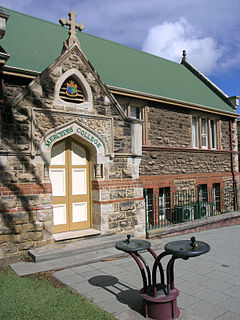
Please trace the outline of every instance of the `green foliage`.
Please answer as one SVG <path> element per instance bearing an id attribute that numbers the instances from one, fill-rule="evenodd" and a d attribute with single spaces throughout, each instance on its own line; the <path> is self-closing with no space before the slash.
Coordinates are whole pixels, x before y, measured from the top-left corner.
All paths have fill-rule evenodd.
<path id="1" fill-rule="evenodd" d="M 109 314 L 99 308 L 88 300 L 69 288 L 65 287 L 54 287 L 51 282 L 45 279 L 32 277 L 30 278 L 24 278 L 17 276 L 12 270 L 0 270 L 0 320 L 38 320 L 67 320 L 84 319 L 113 320 L 114 318 Z"/>

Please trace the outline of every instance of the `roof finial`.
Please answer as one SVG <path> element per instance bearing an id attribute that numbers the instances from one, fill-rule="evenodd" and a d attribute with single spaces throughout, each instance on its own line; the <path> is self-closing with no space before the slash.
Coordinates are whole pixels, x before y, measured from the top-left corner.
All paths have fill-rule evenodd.
<path id="1" fill-rule="evenodd" d="M 67 25 L 65 26 L 69 26 L 69 37 L 66 43 L 65 44 L 68 48 L 75 43 L 77 43 L 79 46 L 80 48 L 80 43 L 77 37 L 76 36 L 76 29 L 80 31 L 81 31 L 86 27 L 82 24 L 84 23 L 76 23 L 75 16 L 76 18 L 76 14 L 74 10 L 71 10 L 69 14 L 69 20 L 68 20 L 64 17 L 59 20 L 59 21 L 62 26 Z"/>
<path id="2" fill-rule="evenodd" d="M 187 56 L 186 51 L 187 50 L 183 50 L 182 55 L 182 57 L 185 61 L 186 58 L 186 54 Z"/>

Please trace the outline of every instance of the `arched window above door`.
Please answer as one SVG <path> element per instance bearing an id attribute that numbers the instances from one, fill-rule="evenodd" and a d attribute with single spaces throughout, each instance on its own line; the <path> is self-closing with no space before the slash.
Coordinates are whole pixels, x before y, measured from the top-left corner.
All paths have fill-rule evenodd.
<path id="1" fill-rule="evenodd" d="M 64 81 L 60 89 L 59 93 L 59 97 L 64 101 L 72 103 L 77 103 L 77 104 L 85 102 L 86 100 L 85 94 L 83 89 L 80 83 L 72 76 L 70 76 Z"/>
<path id="2" fill-rule="evenodd" d="M 81 111 L 92 111 L 93 105 L 93 101 L 92 92 L 90 86 L 88 82 L 80 71 L 74 68 L 62 74 L 59 78 L 55 86 L 54 99 L 54 104 L 61 105 L 67 109 L 68 106 L 81 105 Z"/>

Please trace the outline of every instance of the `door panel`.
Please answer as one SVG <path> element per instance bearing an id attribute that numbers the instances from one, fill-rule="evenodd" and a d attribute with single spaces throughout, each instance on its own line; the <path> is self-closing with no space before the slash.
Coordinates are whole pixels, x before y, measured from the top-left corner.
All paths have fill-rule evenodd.
<path id="1" fill-rule="evenodd" d="M 75 168 L 73 169 L 72 170 L 72 195 L 85 195 L 87 192 L 86 169 L 84 168 Z M 78 182 L 81 181 L 81 183 Z"/>
<path id="2" fill-rule="evenodd" d="M 58 225 L 65 225 L 67 221 L 66 208 L 66 204 L 60 204 L 58 205 L 53 205 L 53 221 L 55 226 Z"/>
<path id="3" fill-rule="evenodd" d="M 86 165 L 86 153 L 84 149 L 80 146 L 73 142 L 71 142 L 72 148 L 72 165 Z"/>
<path id="4" fill-rule="evenodd" d="M 89 180 L 89 162 L 87 156 L 86 150 L 71 138 L 64 139 L 64 141 L 53 146 L 52 151 L 52 157 L 50 169 L 50 177 L 52 184 L 53 199 L 54 231 L 55 233 L 64 231 L 77 230 L 90 227 L 90 203 Z"/>
<path id="5" fill-rule="evenodd" d="M 63 142 L 64 143 L 60 143 L 56 145 L 53 146 L 52 150 L 51 165 L 65 165 L 65 143 Z"/>
<path id="6" fill-rule="evenodd" d="M 85 202 L 81 202 L 83 203 L 73 203 L 72 206 L 72 214 L 73 218 L 72 218 L 74 223 L 79 222 L 86 222 L 87 220 L 87 203 Z"/>
<path id="7" fill-rule="evenodd" d="M 65 173 L 65 169 L 58 168 L 60 169 L 51 169 L 50 172 L 50 179 L 52 183 L 52 195 L 55 196 L 65 196 L 66 194 L 66 182 Z"/>

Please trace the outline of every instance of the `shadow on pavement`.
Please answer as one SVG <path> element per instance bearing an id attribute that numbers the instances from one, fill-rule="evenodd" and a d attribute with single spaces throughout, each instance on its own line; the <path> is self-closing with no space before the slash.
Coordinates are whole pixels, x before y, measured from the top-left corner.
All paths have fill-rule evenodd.
<path id="1" fill-rule="evenodd" d="M 118 278 L 113 276 L 103 275 L 98 275 L 100 276 L 95 276 L 89 279 L 88 281 L 91 285 L 103 288 L 103 289 L 116 296 L 116 298 L 120 303 L 127 304 L 132 310 L 136 311 L 142 315 L 144 314 L 144 308 L 142 299 L 140 295 L 139 296 L 139 291 L 130 287 L 124 283 L 120 282 Z M 116 292 L 119 291 L 119 293 Z"/>

